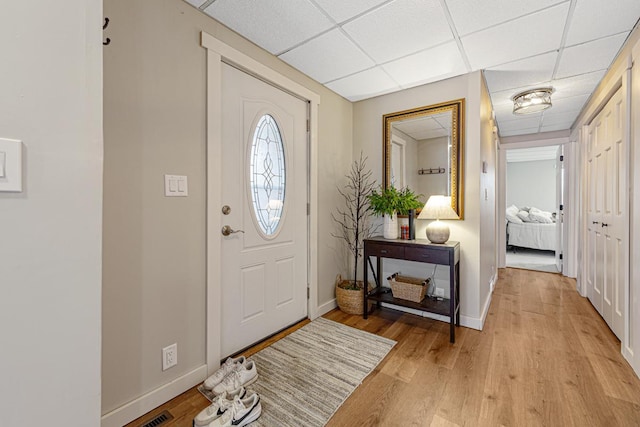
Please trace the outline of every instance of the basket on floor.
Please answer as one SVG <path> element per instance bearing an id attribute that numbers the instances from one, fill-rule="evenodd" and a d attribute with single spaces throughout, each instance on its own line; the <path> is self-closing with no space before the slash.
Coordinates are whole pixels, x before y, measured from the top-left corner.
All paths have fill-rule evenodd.
<path id="1" fill-rule="evenodd" d="M 395 273 L 387 279 L 391 287 L 393 296 L 395 298 L 407 300 L 419 303 L 423 300 L 427 291 L 429 279 L 422 279 L 400 275 L 400 272 Z"/>
<path id="2" fill-rule="evenodd" d="M 354 281 L 343 280 L 340 274 L 338 274 L 335 285 L 336 299 L 339 308 L 346 313 L 359 315 L 363 314 L 364 299 L 363 290 L 363 281 L 357 281 L 358 290 L 350 289 L 345 289 L 342 287 Z M 369 292 L 372 288 L 371 284 L 369 286 Z"/>

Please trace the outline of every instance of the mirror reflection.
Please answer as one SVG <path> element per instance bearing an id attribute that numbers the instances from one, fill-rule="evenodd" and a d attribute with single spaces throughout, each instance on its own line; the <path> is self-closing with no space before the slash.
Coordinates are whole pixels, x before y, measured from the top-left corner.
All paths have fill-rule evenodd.
<path id="1" fill-rule="evenodd" d="M 393 185 L 397 188 L 408 186 L 416 193 L 422 195 L 425 201 L 432 195 L 451 196 L 452 207 L 462 220 L 462 188 L 460 177 L 462 169 L 461 156 L 463 100 L 452 101 L 452 102 L 384 115 L 384 169 L 385 186 Z"/>

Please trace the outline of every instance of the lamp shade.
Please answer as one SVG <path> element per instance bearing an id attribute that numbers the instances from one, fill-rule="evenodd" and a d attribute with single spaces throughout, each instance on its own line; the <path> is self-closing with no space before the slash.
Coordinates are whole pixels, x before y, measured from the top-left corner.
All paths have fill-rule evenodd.
<path id="1" fill-rule="evenodd" d="M 432 243 L 441 244 L 448 241 L 450 234 L 449 226 L 445 222 L 441 222 L 440 219 L 457 219 L 459 218 L 451 206 L 451 197 L 436 195 L 429 198 L 425 206 L 418 217 L 418 219 L 436 219 L 436 221 L 431 222 L 426 229 L 426 236 Z"/>
<path id="2" fill-rule="evenodd" d="M 440 195 L 434 195 L 429 198 L 425 206 L 418 217 L 418 219 L 459 219 L 459 217 L 451 207 L 451 197 Z"/>

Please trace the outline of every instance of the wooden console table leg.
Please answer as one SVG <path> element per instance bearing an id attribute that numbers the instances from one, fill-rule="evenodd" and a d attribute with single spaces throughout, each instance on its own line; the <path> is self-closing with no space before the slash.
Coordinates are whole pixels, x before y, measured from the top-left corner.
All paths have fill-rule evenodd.
<path id="1" fill-rule="evenodd" d="M 456 290 L 455 257 L 454 253 L 450 252 L 449 256 L 450 288 L 449 310 L 450 318 L 450 342 L 453 343 L 455 342 L 455 325 L 457 316 L 456 309 L 456 304 L 457 294 Z"/>
<path id="2" fill-rule="evenodd" d="M 367 262 L 363 262 L 364 267 L 363 278 L 363 319 L 368 319 L 368 291 L 369 293 L 368 286 L 368 267 Z M 370 263 L 369 257 L 365 253 L 365 259 Z"/>

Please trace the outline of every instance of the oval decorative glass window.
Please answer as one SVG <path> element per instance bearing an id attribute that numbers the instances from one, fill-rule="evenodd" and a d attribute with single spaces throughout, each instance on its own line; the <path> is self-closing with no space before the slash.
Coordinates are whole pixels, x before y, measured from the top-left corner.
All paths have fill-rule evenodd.
<path id="1" fill-rule="evenodd" d="M 282 137 L 276 121 L 272 116 L 267 114 L 261 117 L 256 126 L 253 137 L 249 162 L 250 186 L 255 218 L 264 235 L 269 236 L 274 235 L 280 223 L 284 205 L 286 176 L 284 149 Z"/>

